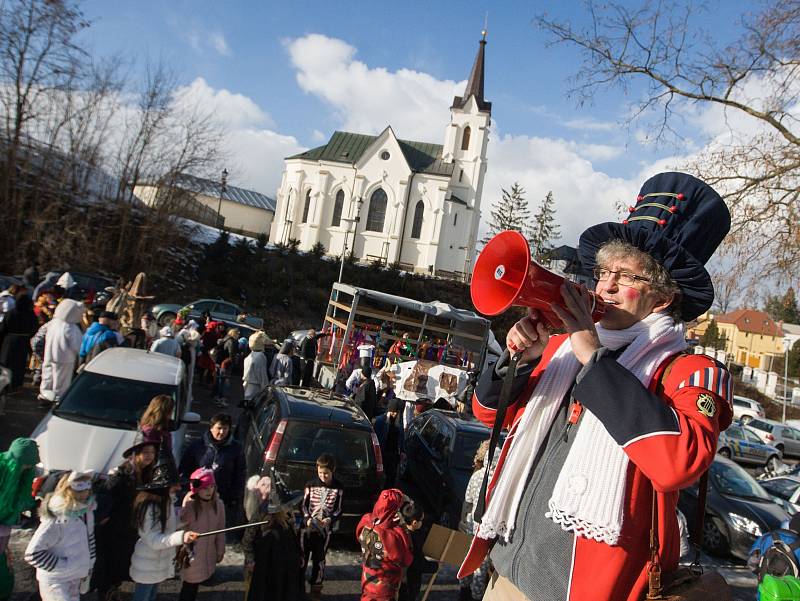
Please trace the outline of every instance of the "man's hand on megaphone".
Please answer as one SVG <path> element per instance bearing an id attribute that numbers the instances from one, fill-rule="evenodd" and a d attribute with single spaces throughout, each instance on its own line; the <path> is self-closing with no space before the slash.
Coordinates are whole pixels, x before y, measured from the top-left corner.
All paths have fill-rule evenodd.
<path id="1" fill-rule="evenodd" d="M 584 286 L 576 287 L 565 282 L 560 289 L 566 309 L 555 303 L 551 304 L 551 308 L 562 321 L 571 341 L 573 353 L 580 362 L 585 365 L 591 358 L 594 352 L 601 347 L 598 334 L 591 314 L 592 300 L 588 291 Z"/>
<path id="2" fill-rule="evenodd" d="M 549 340 L 550 334 L 548 329 L 537 310 L 532 309 L 527 316 L 515 323 L 509 331 L 506 340 L 507 348 L 512 354 L 522 352 L 520 364 L 528 363 L 540 357 Z"/>

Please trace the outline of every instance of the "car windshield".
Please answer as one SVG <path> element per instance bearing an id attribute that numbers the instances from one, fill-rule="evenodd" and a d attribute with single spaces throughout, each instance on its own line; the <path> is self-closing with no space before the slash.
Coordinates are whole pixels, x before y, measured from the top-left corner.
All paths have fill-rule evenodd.
<path id="1" fill-rule="evenodd" d="M 710 480 L 720 493 L 741 497 L 753 498 L 767 500 L 771 500 L 770 496 L 758 482 L 748 473 L 741 467 L 735 464 L 719 461 L 714 461 L 711 466 L 709 471 L 710 475 Z"/>
<path id="2" fill-rule="evenodd" d="M 73 383 L 60 403 L 54 411 L 55 415 L 70 420 L 107 424 L 126 429 L 136 429 L 139 418 L 150 401 L 156 395 L 165 394 L 176 398 L 177 386 L 121 378 L 84 371 Z"/>
<path id="3" fill-rule="evenodd" d="M 452 461 L 452 466 L 457 469 L 463 469 L 472 470 L 476 452 L 481 442 L 489 438 L 489 432 L 484 435 L 469 434 L 461 432 L 456 438 L 455 452 Z M 495 453 L 499 453 L 499 445 Z"/>
<path id="4" fill-rule="evenodd" d="M 777 478 L 779 479 L 770 480 L 762 482 L 761 485 L 769 492 L 774 495 L 783 499 L 789 500 L 799 485 L 800 483 L 795 480 L 787 478 Z"/>
<path id="5" fill-rule="evenodd" d="M 313 464 L 322 453 L 329 453 L 335 457 L 338 468 L 347 471 L 362 471 L 371 467 L 373 463 L 372 439 L 368 431 L 352 429 L 326 427 L 316 422 L 295 422 L 289 424 L 280 447 L 277 460 Z"/>

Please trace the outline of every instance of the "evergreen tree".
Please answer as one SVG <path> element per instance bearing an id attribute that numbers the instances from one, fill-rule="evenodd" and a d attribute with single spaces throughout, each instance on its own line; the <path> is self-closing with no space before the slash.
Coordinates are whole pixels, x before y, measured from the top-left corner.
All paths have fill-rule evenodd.
<path id="1" fill-rule="evenodd" d="M 719 329 L 715 320 L 711 320 L 708 326 L 699 341 L 699 344 L 704 347 L 708 347 L 720 350 L 725 350 L 726 338 L 725 333 L 720 333 Z"/>
<path id="2" fill-rule="evenodd" d="M 782 321 L 786 323 L 796 324 L 800 324 L 800 311 L 793 287 L 789 287 L 783 296 L 768 296 L 763 309 L 776 321 Z"/>
<path id="3" fill-rule="evenodd" d="M 548 253 L 552 248 L 553 242 L 560 238 L 560 226 L 556 223 L 555 214 L 556 213 L 552 191 L 549 191 L 543 200 L 539 210 L 533 219 L 533 226 L 530 230 L 530 235 L 529 239 L 531 251 L 533 256 L 536 260 L 546 260 Z"/>
<path id="4" fill-rule="evenodd" d="M 494 204 L 491 213 L 491 220 L 489 224 L 489 232 L 480 242 L 485 245 L 493 236 L 505 230 L 515 230 L 526 234 L 530 224 L 530 214 L 527 200 L 525 198 L 525 191 L 517 181 L 513 183 L 510 192 L 502 188 L 502 199 Z"/>
<path id="5" fill-rule="evenodd" d="M 795 342 L 789 351 L 788 358 L 788 375 L 795 378 L 800 377 L 800 342 Z"/>

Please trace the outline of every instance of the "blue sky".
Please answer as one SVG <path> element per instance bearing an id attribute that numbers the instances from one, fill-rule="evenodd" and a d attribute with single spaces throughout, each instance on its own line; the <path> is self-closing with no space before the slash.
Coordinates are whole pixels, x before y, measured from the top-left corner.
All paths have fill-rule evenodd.
<path id="1" fill-rule="evenodd" d="M 613 217 L 613 203 L 634 196 L 645 174 L 703 143 L 713 134 L 688 123 L 684 145 L 655 147 L 637 142 L 641 133 L 619 126 L 639 89 L 634 86 L 628 99 L 616 93 L 599 94 L 591 105 L 579 107 L 564 95 L 581 59 L 573 47 L 547 47 L 545 35 L 531 21 L 540 13 L 581 22 L 585 20 L 583 4 L 576 2 L 309 2 L 212 2 L 187 0 L 126 3 L 91 0 L 82 5 L 93 25 L 84 36 L 97 56 L 117 52 L 129 59 L 163 58 L 198 99 L 208 99 L 231 124 L 232 182 L 274 196 L 282 166 L 281 157 L 298 149 L 320 145 L 338 128 L 375 134 L 391 123 L 398 136 L 441 143 L 452 96 L 469 74 L 487 9 L 489 16 L 485 95 L 493 104 L 493 127 L 483 211 L 485 216 L 498 192 L 518 178 L 528 190 L 533 210 L 548 189 L 554 189 L 566 243 L 594 221 Z M 738 18 L 754 4 L 711 0 L 695 21 L 718 37 L 736 35 Z M 398 92 L 388 98 L 376 93 L 377 88 Z"/>

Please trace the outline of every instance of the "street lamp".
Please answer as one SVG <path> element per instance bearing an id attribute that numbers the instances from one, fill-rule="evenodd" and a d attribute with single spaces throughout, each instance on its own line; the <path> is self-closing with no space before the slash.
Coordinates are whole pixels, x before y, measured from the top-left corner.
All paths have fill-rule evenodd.
<path id="1" fill-rule="evenodd" d="M 787 337 L 783 338 L 783 342 L 785 358 L 784 381 L 783 406 L 783 421 L 785 424 L 786 412 L 786 407 L 788 392 L 788 357 L 791 341 L 791 339 Z"/>
<path id="2" fill-rule="evenodd" d="M 341 283 L 343 275 L 343 271 L 348 244 L 347 244 L 350 228 L 350 223 L 357 224 L 360 219 L 358 216 L 354 218 L 341 218 L 341 221 L 348 223 L 347 228 L 345 231 L 342 254 L 341 256 L 339 277 L 337 281 Z"/>
<path id="3" fill-rule="evenodd" d="M 221 214 L 221 208 L 222 200 L 226 190 L 228 172 L 226 168 L 224 168 L 221 175 L 221 182 L 219 198 L 218 211 L 218 221 L 221 231 L 223 222 Z"/>

